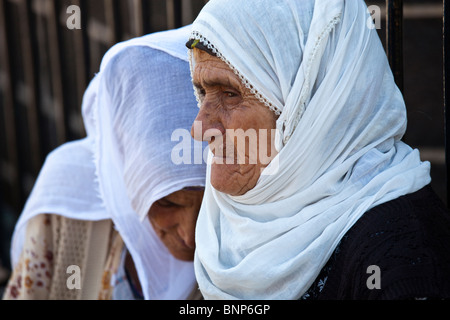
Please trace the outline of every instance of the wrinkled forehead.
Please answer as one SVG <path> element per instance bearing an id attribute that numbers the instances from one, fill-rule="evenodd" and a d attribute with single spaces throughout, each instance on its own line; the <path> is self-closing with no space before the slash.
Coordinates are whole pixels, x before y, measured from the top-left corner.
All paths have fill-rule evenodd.
<path id="1" fill-rule="evenodd" d="M 226 84 L 230 85 L 230 81 L 235 81 L 240 82 L 238 77 L 233 71 L 224 61 L 217 57 L 209 54 L 202 50 L 195 48 L 193 50 L 193 58 L 195 61 L 195 65 L 193 69 L 193 77 L 194 83 L 200 81 L 208 83 L 212 85 L 217 84 Z M 220 78 L 226 78 L 226 80 L 222 79 Z M 222 83 L 223 81 L 228 83 Z"/>
<path id="2" fill-rule="evenodd" d="M 214 61 L 218 63 L 221 63 L 226 64 L 221 59 L 216 56 L 209 53 L 201 49 L 197 48 L 193 48 L 192 51 L 192 57 L 195 61 L 196 63 L 208 61 Z"/>

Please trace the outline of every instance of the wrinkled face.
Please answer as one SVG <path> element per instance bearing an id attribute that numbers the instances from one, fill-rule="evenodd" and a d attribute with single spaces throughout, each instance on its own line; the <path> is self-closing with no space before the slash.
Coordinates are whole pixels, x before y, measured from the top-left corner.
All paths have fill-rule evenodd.
<path id="1" fill-rule="evenodd" d="M 195 67 L 193 71 L 193 82 L 199 94 L 201 105 L 199 113 L 192 127 L 191 134 L 196 140 L 208 141 L 211 150 L 214 156 L 211 165 L 211 184 L 217 190 L 234 196 L 243 195 L 255 186 L 263 169 L 267 166 L 276 154 L 274 143 L 275 135 L 273 131 L 276 127 L 276 115 L 269 108 L 259 101 L 241 81 L 224 61 L 199 49 L 193 48 Z"/>
<path id="2" fill-rule="evenodd" d="M 203 197 L 204 190 L 183 190 L 185 189 L 173 193 L 153 203 L 148 214 L 149 219 L 154 229 L 161 240 L 175 258 L 184 261 L 192 261 L 194 257 L 195 245 L 195 227 L 201 204 Z"/>

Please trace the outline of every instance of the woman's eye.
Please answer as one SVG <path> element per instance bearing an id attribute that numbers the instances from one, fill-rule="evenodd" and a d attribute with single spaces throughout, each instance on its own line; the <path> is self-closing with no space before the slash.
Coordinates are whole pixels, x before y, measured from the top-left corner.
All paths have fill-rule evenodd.
<path id="1" fill-rule="evenodd" d="M 178 205 L 170 201 L 163 199 L 161 199 L 157 201 L 158 205 L 162 206 L 163 207 L 174 207 L 178 206 Z"/>
<path id="2" fill-rule="evenodd" d="M 199 89 L 197 90 L 200 97 L 201 95 L 202 97 L 205 96 L 206 92 L 204 89 Z"/>
<path id="3" fill-rule="evenodd" d="M 237 93 L 230 91 L 226 91 L 222 92 L 226 95 L 226 97 L 230 98 L 237 97 L 238 95 Z"/>
<path id="4" fill-rule="evenodd" d="M 197 89 L 197 96 L 199 100 L 200 104 L 201 102 L 202 104 L 205 97 L 206 92 L 205 91 L 204 89 Z"/>

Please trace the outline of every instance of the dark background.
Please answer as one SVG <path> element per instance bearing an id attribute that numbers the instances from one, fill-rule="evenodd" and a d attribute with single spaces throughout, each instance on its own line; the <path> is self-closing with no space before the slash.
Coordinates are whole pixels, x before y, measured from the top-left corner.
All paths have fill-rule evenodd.
<path id="1" fill-rule="evenodd" d="M 178 27 L 191 23 L 207 0 L 0 0 L 0 286 L 6 282 L 10 266 L 9 255 L 10 239 L 15 223 L 32 188 L 46 155 L 52 150 L 65 142 L 85 137 L 81 114 L 81 102 L 84 91 L 99 66 L 103 54 L 115 43 L 152 32 Z M 409 122 L 405 142 L 421 150 L 423 160 L 429 160 L 432 165 L 432 186 L 446 203 L 445 175 L 443 84 L 442 31 L 442 0 L 404 0 L 404 16 L 403 37 L 404 95 L 408 111 Z M 81 30 L 69 30 L 65 24 L 70 15 L 66 11 L 69 5 L 78 5 L 81 10 Z M 385 1 L 366 1 L 369 5 L 380 5 L 384 17 Z M 384 18 L 379 33 L 384 43 L 386 31 Z"/>

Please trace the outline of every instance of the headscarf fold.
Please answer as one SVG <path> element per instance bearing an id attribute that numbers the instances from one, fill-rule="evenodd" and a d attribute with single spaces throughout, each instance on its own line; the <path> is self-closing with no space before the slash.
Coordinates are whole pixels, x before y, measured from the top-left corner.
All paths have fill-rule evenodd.
<path id="1" fill-rule="evenodd" d="M 421 162 L 419 153 L 401 141 L 406 129 L 406 110 L 403 98 L 394 81 L 384 50 L 375 30 L 369 27 L 370 15 L 363 0 L 265 0 L 231 1 L 210 0 L 193 23 L 191 38 L 199 40 L 230 66 L 260 100 L 277 113 L 278 154 L 262 173 L 255 187 L 242 196 L 231 196 L 215 190 L 210 183 L 210 165 L 207 170 L 207 183 L 202 208 L 197 222 L 195 268 L 198 283 L 205 299 L 299 299 L 311 285 L 344 235 L 365 212 L 378 205 L 420 189 L 430 182 L 429 162 Z M 191 73 L 196 62 L 191 54 Z"/>
<path id="2" fill-rule="evenodd" d="M 157 236 L 146 217 L 153 202 L 173 192 L 192 186 L 204 186 L 205 164 L 175 164 L 170 157 L 177 141 L 172 141 L 172 133 L 178 129 L 189 131 L 197 110 L 191 83 L 188 58 L 184 44 L 190 30 L 188 26 L 179 29 L 155 33 L 120 43 L 112 47 L 104 56 L 99 72 L 91 82 L 84 95 L 82 108 L 85 125 L 88 135 L 85 139 L 65 144 L 51 153 L 47 158 L 14 232 L 12 247 L 12 262 L 16 263 L 22 247 L 27 223 L 33 216 L 44 213 L 59 214 L 66 217 L 93 221 L 107 219 L 112 219 L 133 258 L 141 284 L 146 299 L 185 299 L 194 288 L 195 282 L 193 263 L 180 261 L 174 258 Z M 202 143 L 191 143 L 189 150 L 193 153 L 203 152 Z"/>

